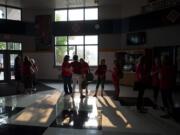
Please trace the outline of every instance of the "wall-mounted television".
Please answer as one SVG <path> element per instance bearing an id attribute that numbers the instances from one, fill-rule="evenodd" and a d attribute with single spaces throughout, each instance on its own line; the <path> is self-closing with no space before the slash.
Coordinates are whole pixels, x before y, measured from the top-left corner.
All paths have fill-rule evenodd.
<path id="1" fill-rule="evenodd" d="M 127 45 L 142 45 L 146 43 L 146 33 L 144 32 L 131 32 L 133 33 L 128 33 L 127 36 Z"/>

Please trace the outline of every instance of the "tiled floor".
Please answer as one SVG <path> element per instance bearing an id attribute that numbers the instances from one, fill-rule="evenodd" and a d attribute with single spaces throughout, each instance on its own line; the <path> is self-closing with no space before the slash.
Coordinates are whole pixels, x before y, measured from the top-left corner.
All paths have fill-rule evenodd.
<path id="1" fill-rule="evenodd" d="M 135 106 L 122 106 L 119 101 L 114 101 L 109 94 L 113 90 L 113 86 L 110 84 L 105 84 L 105 90 L 108 91 L 103 98 L 99 96 L 96 98 L 92 96 L 94 94 L 95 86 L 94 84 L 90 84 L 88 88 L 89 90 L 89 96 L 81 100 L 79 97 L 78 89 L 73 98 L 70 96 L 64 96 L 63 91 L 63 85 L 59 83 L 47 83 L 46 85 L 54 88 L 54 90 L 45 91 L 41 91 L 34 94 L 28 95 L 18 95 L 3 97 L 0 98 L 0 135 L 68 135 L 135 135 L 180 135 L 180 124 L 174 121 L 172 118 L 168 119 L 163 119 L 159 117 L 164 112 L 160 110 L 153 110 L 152 107 L 148 107 L 148 113 L 142 114 L 137 112 Z M 132 88 L 122 86 L 121 89 L 120 97 L 137 97 L 137 92 L 132 91 Z M 150 90 L 146 92 L 145 96 L 151 98 L 153 93 Z"/>

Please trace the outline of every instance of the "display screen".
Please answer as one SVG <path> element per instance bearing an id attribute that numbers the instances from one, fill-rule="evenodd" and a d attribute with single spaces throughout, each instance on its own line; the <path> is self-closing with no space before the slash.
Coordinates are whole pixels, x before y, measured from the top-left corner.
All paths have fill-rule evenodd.
<path id="1" fill-rule="evenodd" d="M 127 45 L 142 45 L 146 43 L 146 33 L 144 32 L 136 32 L 132 33 L 128 33 L 127 36 Z"/>

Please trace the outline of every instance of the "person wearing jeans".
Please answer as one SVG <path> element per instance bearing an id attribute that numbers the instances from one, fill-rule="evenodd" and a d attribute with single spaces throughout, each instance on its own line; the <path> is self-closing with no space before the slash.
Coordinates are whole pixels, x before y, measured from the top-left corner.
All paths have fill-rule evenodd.
<path id="1" fill-rule="evenodd" d="M 62 66 L 62 74 L 64 86 L 64 89 L 65 95 L 73 93 L 72 92 L 72 88 L 71 83 L 72 75 L 71 66 L 69 62 L 69 57 L 67 54 L 64 58 Z"/>

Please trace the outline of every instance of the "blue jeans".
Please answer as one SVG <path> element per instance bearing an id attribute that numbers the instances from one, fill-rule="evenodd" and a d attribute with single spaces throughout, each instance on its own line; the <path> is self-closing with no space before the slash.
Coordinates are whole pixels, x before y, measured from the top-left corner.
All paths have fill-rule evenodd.
<path id="1" fill-rule="evenodd" d="M 64 86 L 64 90 L 65 94 L 69 94 L 72 93 L 71 79 L 73 77 L 69 76 L 71 77 L 64 76 L 63 78 Z"/>

